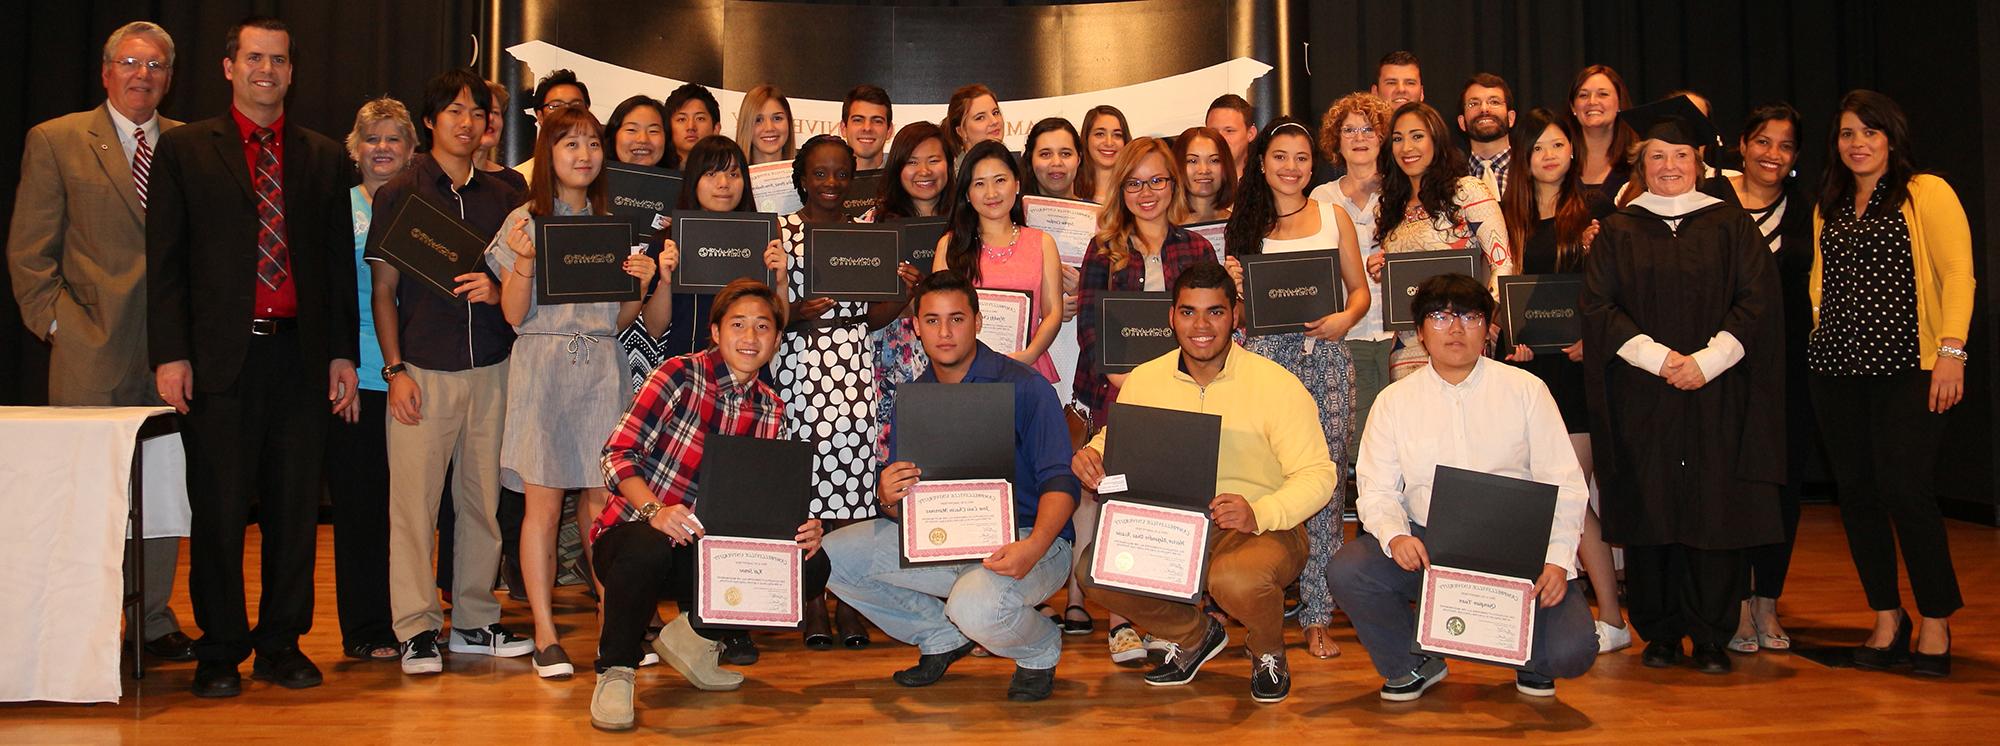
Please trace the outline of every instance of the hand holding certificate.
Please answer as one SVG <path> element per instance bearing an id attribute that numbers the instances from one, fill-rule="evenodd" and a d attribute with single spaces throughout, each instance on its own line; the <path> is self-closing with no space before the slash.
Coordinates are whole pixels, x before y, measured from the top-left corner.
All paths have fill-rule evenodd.
<path id="1" fill-rule="evenodd" d="M 1390 331 L 1410 331 L 1416 328 L 1417 321 L 1411 314 L 1410 300 L 1415 294 L 1417 285 L 1432 277 L 1449 274 L 1462 274 L 1484 281 L 1487 262 L 1485 256 L 1477 249 L 1386 253 L 1381 275 L 1383 327 Z"/>
<path id="2" fill-rule="evenodd" d="M 778 235 L 777 216 L 764 213 L 716 213 L 701 211 L 676 211 L 670 231 L 679 251 L 679 265 L 672 276 L 672 292 L 714 293 L 738 278 L 749 277 L 772 281 L 771 274 L 764 262 L 765 249 Z"/>
<path id="3" fill-rule="evenodd" d="M 1456 656 L 1523 668 L 1531 656 L 1537 606 L 1536 579 L 1542 576 L 1558 489 L 1552 485 L 1441 466 L 1435 472 L 1429 522 L 1423 540 L 1431 560 L 1420 595 L 1416 651 Z"/>
<path id="4" fill-rule="evenodd" d="M 1138 365 L 1178 349 L 1169 321 L 1173 300 L 1167 293 L 1121 292 L 1107 292 L 1099 295 L 1097 308 L 1086 311 L 1098 313 L 1098 342 L 1096 352 L 1096 370 L 1101 373 L 1128 373 Z"/>
<path id="5" fill-rule="evenodd" d="M 614 162 L 607 158 L 605 165 L 610 212 L 631 222 L 636 236 L 648 241 L 664 228 L 678 201 L 682 185 L 682 176 L 679 171 Z"/>
<path id="6" fill-rule="evenodd" d="M 1419 651 L 1469 658 L 1515 667 L 1525 667 L 1531 656 L 1536 614 L 1534 582 L 1517 578 L 1433 565 L 1425 572 L 1419 609 L 1416 645 Z"/>
<path id="7" fill-rule="evenodd" d="M 456 218 L 421 195 L 412 195 L 403 202 L 380 243 L 370 248 L 369 255 L 386 260 L 402 272 L 413 275 L 426 286 L 449 299 L 456 300 L 457 277 L 478 271 L 488 241 Z"/>
<path id="8" fill-rule="evenodd" d="M 1020 196 L 1025 224 L 1049 234 L 1058 247 L 1062 263 L 1073 267 L 1082 264 L 1089 244 L 1097 231 L 1097 219 L 1103 207 L 1093 202 L 1029 195 Z"/>
<path id="9" fill-rule="evenodd" d="M 913 563 L 983 560 L 1015 540 L 1018 529 L 1011 476 L 1013 460 L 1013 390 L 1009 384 L 972 384 L 906 383 L 898 388 L 894 429 L 897 465 L 915 465 L 922 477 L 899 496 L 904 562 Z"/>
<path id="10" fill-rule="evenodd" d="M 825 297 L 841 301 L 899 301 L 905 297 L 905 288 L 898 271 L 902 254 L 901 231 L 893 225 L 848 224 L 835 226 L 806 226 L 807 277 L 804 298 Z"/>
<path id="11" fill-rule="evenodd" d="M 1238 256 L 1244 275 L 1246 332 L 1252 336 L 1305 331 L 1307 324 L 1344 309 L 1346 296 L 1340 275 L 1340 258 L 1338 250 L 1324 250 Z"/>
<path id="12" fill-rule="evenodd" d="M 1501 321 L 1513 344 L 1526 346 L 1537 353 L 1560 351 L 1581 339 L 1582 324 L 1579 306 L 1583 277 L 1576 274 L 1543 274 L 1499 277 Z"/>
<path id="13" fill-rule="evenodd" d="M 612 216 L 543 216 L 535 219 L 537 253 L 535 257 L 535 302 L 539 305 L 598 302 L 623 302 L 641 300 L 642 292 L 639 280 L 625 270 L 626 259 L 636 253 L 643 253 L 643 246 L 634 246 L 634 231 L 628 219 Z"/>
<path id="14" fill-rule="evenodd" d="M 804 496 L 810 491 L 812 451 L 809 443 L 712 434 L 705 437 L 695 517 L 705 533 L 696 544 L 697 569 L 693 621 L 700 625 L 746 627 L 796 627 L 803 615 L 802 582 L 803 550 L 793 537 L 808 520 Z"/>
<path id="15" fill-rule="evenodd" d="M 1112 404 L 1104 461 L 1105 476 L 1097 488 L 1105 500 L 1094 542 L 1090 579 L 1095 584 L 1182 603 L 1197 603 L 1206 585 L 1208 545 L 1212 524 L 1207 508 L 1214 498 L 1221 423 L 1220 416 L 1116 403 Z"/>

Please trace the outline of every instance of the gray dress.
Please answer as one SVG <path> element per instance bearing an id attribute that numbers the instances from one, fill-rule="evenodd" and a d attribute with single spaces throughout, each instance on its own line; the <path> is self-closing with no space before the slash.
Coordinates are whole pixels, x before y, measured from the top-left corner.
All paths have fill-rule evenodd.
<path id="1" fill-rule="evenodd" d="M 501 457 L 501 483 L 508 489 L 522 491 L 524 483 L 563 489 L 604 487 L 600 463 L 603 445 L 631 402 L 624 356 L 617 340 L 619 304 L 608 302 L 537 306 L 532 300 L 524 322 L 514 327 L 518 335 L 512 350 Z M 517 257 L 504 241 L 506 227 L 487 249 L 486 260 L 496 276 L 508 274 Z M 502 226 L 511 226 L 529 211 L 525 204 L 509 215 Z M 556 215 L 579 215 L 558 199 L 555 203 Z"/>

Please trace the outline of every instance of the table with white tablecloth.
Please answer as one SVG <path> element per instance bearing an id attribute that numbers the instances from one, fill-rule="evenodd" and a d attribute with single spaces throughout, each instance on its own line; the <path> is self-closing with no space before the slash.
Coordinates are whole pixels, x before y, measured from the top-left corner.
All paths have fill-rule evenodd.
<path id="1" fill-rule="evenodd" d="M 0 701 L 116 702 L 120 696 L 120 611 L 124 602 L 123 571 L 136 440 L 149 419 L 172 413 L 168 407 L 0 407 L 0 524 L 0 646 Z M 144 537 L 187 536 L 189 520 L 184 455 L 178 433 L 149 438 L 143 445 Z"/>

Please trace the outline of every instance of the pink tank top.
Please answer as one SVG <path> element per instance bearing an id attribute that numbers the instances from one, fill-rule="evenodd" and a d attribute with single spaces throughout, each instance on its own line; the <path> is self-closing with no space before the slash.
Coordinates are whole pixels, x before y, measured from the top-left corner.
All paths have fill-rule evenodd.
<path id="1" fill-rule="evenodd" d="M 1041 304 L 1045 301 L 1041 297 L 1043 266 L 1043 231 L 1022 225 L 1010 256 L 1008 247 L 982 247 L 980 254 L 980 288 L 1026 292 L 1034 296 L 1036 306 L 1034 322 L 1037 330 L 1042 320 Z M 1050 355 L 1045 350 L 1032 367 L 1053 383 L 1060 380 Z M 995 258 L 996 253 L 1005 260 Z"/>

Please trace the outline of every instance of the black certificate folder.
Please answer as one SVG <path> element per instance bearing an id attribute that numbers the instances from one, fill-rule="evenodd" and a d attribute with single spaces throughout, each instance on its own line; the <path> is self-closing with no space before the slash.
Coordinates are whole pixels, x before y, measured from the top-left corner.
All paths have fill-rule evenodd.
<path id="1" fill-rule="evenodd" d="M 779 236 L 777 217 L 769 213 L 717 213 L 697 211 L 676 211 L 670 233 L 679 250 L 680 260 L 671 285 L 672 292 L 714 294 L 736 279 L 748 277 L 770 282 L 772 278 L 765 266 L 763 257 L 768 244 Z"/>
<path id="2" fill-rule="evenodd" d="M 806 442 L 712 434 L 704 438 L 694 512 L 708 535 L 788 540 L 796 536 L 797 530 L 808 518 L 813 452 L 811 444 Z"/>
<path id="3" fill-rule="evenodd" d="M 937 245 L 949 228 L 948 219 L 943 217 L 914 218 L 891 222 L 885 224 L 897 226 L 901 231 L 902 261 L 912 264 L 922 277 L 931 273 L 935 257 Z"/>
<path id="4" fill-rule="evenodd" d="M 666 220 L 673 212 L 683 186 L 683 179 L 680 173 L 672 170 L 612 162 L 607 159 L 606 168 L 610 210 L 612 214 L 628 220 L 633 226 L 635 235 L 648 241 L 665 227 Z"/>
<path id="5" fill-rule="evenodd" d="M 1221 416 L 1113 402 L 1110 412 L 1103 466 L 1106 477 L 1124 475 L 1128 490 L 1105 497 L 1206 512 L 1215 495 Z"/>
<path id="6" fill-rule="evenodd" d="M 1450 274 L 1461 274 L 1483 280 L 1485 276 L 1486 259 L 1478 250 L 1455 250 L 1397 253 L 1386 254 L 1382 277 L 1382 310 L 1385 329 L 1392 331 L 1410 331 L 1416 329 L 1416 320 L 1412 315 L 1411 302 L 1419 285 L 1432 277 Z"/>
<path id="7" fill-rule="evenodd" d="M 900 230 L 896 226 L 856 224 L 831 226 L 806 226 L 806 253 L 809 264 L 805 297 L 825 297 L 843 301 L 898 301 L 904 297 L 904 288 L 898 270 L 902 254 Z"/>
<path id="8" fill-rule="evenodd" d="M 1337 249 L 1275 254 L 1238 256 L 1244 272 L 1247 335 L 1255 336 L 1304 331 L 1306 323 L 1343 309 L 1345 297 L 1339 271 L 1340 258 Z"/>
<path id="9" fill-rule="evenodd" d="M 484 253 L 491 236 L 482 236 L 423 196 L 417 195 L 404 200 L 383 238 L 373 249 L 373 254 L 387 260 L 402 272 L 413 275 L 426 286 L 446 297 L 455 299 L 456 277 L 480 270 Z"/>
<path id="10" fill-rule="evenodd" d="M 536 243 L 536 303 L 542 305 L 594 302 L 614 302 L 637 301 L 642 297 L 638 280 L 624 270 L 624 263 L 631 254 L 635 241 L 632 226 L 625 219 L 613 216 L 543 216 L 535 219 Z"/>
<path id="11" fill-rule="evenodd" d="M 910 382 L 896 387 L 893 433 L 897 460 L 914 463 L 921 471 L 920 479 L 935 480 L 979 479 L 1012 479 L 1014 459 L 1014 385 L 1003 383 L 951 384 Z"/>
<path id="12" fill-rule="evenodd" d="M 1530 580 L 1538 579 L 1544 565 L 1558 491 L 1557 486 L 1439 465 L 1435 472 L 1425 542 L 1432 564 Z"/>
<path id="13" fill-rule="evenodd" d="M 1536 352 L 1557 352 L 1581 339 L 1582 327 L 1579 306 L 1584 279 L 1578 274 L 1542 274 L 1499 277 L 1499 290 L 1503 324 L 1514 344 L 1526 345 Z"/>
<path id="14" fill-rule="evenodd" d="M 1098 296 L 1097 308 L 1085 311 L 1098 313 L 1097 370 L 1102 373 L 1128 373 L 1138 365 L 1178 349 L 1170 324 L 1170 314 L 1173 301 L 1168 293 L 1108 292 Z"/>

